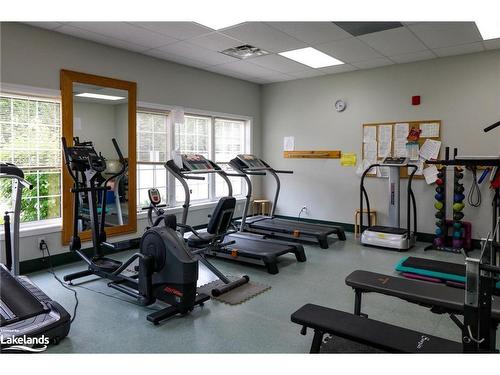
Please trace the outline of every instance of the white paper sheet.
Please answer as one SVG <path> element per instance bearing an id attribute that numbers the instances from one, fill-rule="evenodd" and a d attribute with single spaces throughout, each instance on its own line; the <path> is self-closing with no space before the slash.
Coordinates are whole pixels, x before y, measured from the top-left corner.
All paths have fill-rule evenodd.
<path id="1" fill-rule="evenodd" d="M 286 151 L 294 151 L 295 147 L 294 146 L 294 137 L 292 136 L 286 136 L 285 138 L 284 136 L 283 146 L 283 150 Z"/>
<path id="2" fill-rule="evenodd" d="M 356 170 L 356 174 L 359 176 L 361 176 L 364 172 L 371 164 L 375 164 L 375 161 L 370 161 L 366 159 L 363 159 L 359 164 Z M 374 174 L 376 172 L 374 167 L 370 172 L 370 174 Z"/>
<path id="3" fill-rule="evenodd" d="M 431 184 L 435 182 L 437 180 L 438 170 L 436 166 L 437 165 L 430 165 L 423 170 L 423 175 L 425 178 L 426 183 L 430 185 Z"/>
<path id="4" fill-rule="evenodd" d="M 407 143 L 406 139 L 402 140 L 397 140 L 396 138 L 394 145 L 394 157 L 407 157 L 408 155 L 406 144 Z"/>
<path id="5" fill-rule="evenodd" d="M 411 164 L 413 164 L 417 166 L 418 168 L 415 174 L 416 175 L 422 175 L 423 173 L 424 160 L 420 158 L 419 160 L 415 161 L 411 161 Z M 409 175 L 413 172 L 414 168 L 408 168 L 408 175 Z"/>
<path id="6" fill-rule="evenodd" d="M 423 123 L 419 125 L 422 132 L 421 132 L 420 136 L 424 138 L 437 137 L 439 137 L 439 129 L 440 131 L 439 123 Z"/>
<path id="7" fill-rule="evenodd" d="M 375 141 L 371 141 L 373 142 L 365 143 L 363 145 L 363 155 L 365 160 L 374 161 L 378 160 L 377 159 L 377 142 Z"/>
<path id="8" fill-rule="evenodd" d="M 419 159 L 419 144 L 417 143 L 407 143 L 405 147 L 406 147 L 407 153 L 407 157 L 409 157 L 410 161 L 415 161 Z"/>
<path id="9" fill-rule="evenodd" d="M 377 167 L 377 171 L 376 173 L 377 177 L 382 178 L 388 178 L 389 176 L 389 167 Z"/>
<path id="10" fill-rule="evenodd" d="M 398 123 L 394 125 L 394 138 L 396 142 L 398 141 L 402 141 L 404 140 L 406 144 L 407 137 L 409 133 L 409 123 Z"/>
<path id="11" fill-rule="evenodd" d="M 390 141 L 392 138 L 392 125 L 388 124 L 390 125 L 379 125 L 378 128 L 378 141 L 381 142 L 386 141 Z"/>
<path id="12" fill-rule="evenodd" d="M 370 142 L 376 141 L 376 126 L 366 126 L 364 127 L 363 128 L 363 143 L 372 143 Z"/>
<path id="13" fill-rule="evenodd" d="M 428 160 L 437 159 L 438 157 L 441 145 L 441 141 L 434 140 L 430 139 L 426 139 L 419 152 L 420 157 L 426 160 Z"/>
<path id="14" fill-rule="evenodd" d="M 391 156 L 391 146 L 392 144 L 390 140 L 388 142 L 384 141 L 379 141 L 378 146 L 378 157 L 380 158 L 384 158 L 388 156 Z"/>

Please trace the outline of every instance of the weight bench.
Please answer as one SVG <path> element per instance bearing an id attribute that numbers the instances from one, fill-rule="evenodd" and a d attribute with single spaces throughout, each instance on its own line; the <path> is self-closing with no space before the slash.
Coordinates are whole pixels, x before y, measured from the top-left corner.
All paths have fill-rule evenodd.
<path id="1" fill-rule="evenodd" d="M 306 304 L 291 315 L 291 321 L 303 326 L 301 334 L 305 335 L 308 327 L 314 329 L 314 336 L 309 353 L 319 353 L 324 334 L 329 334 L 392 353 L 462 353 L 462 344 L 457 342 L 425 334 L 415 331 L 333 309 L 312 304 Z"/>
<path id="2" fill-rule="evenodd" d="M 345 283 L 353 288 L 355 292 L 355 298 L 354 315 L 361 315 L 362 294 L 370 292 L 396 297 L 415 304 L 430 308 L 431 312 L 441 314 L 448 313 L 456 324 L 457 322 L 453 314 L 462 315 L 464 310 L 465 290 L 451 287 L 441 284 L 391 276 L 360 270 L 356 270 L 346 277 Z M 492 317 L 495 324 L 500 323 L 500 299 L 494 299 L 492 305 Z"/>

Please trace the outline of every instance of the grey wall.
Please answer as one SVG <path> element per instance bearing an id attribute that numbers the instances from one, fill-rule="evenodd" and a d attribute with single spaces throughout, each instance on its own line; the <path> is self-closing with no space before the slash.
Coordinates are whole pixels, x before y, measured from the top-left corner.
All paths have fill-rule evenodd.
<path id="1" fill-rule="evenodd" d="M 283 184 L 277 214 L 296 216 L 303 205 L 309 206 L 309 217 L 326 220 L 353 223 L 353 214 L 359 203 L 359 178 L 352 167 L 342 167 L 339 160 L 317 160 L 283 159 L 282 154 L 283 136 L 295 136 L 295 146 L 297 150 L 325 149 L 356 153 L 361 158 L 362 123 L 392 121 L 442 119 L 442 134 L 443 146 L 457 147 L 465 154 L 498 154 L 500 150 L 500 132 L 484 134 L 482 128 L 500 119 L 500 50 L 483 53 L 421 62 L 273 84 L 264 86 L 262 93 L 263 145 L 263 158 L 276 168 L 293 169 L 295 174 L 282 176 Z M 424 181 L 418 180 L 413 184 L 417 199 L 420 231 L 431 233 L 434 229 L 433 186 L 426 185 Z M 466 219 L 473 222 L 474 237 L 484 236 L 490 226 L 490 193 L 483 183 L 483 203 L 480 209 L 465 209 Z M 378 212 L 382 222 L 386 221 L 387 179 L 370 179 L 367 184 L 373 206 Z M 349 105 L 344 113 L 337 113 L 332 105 L 339 98 L 345 99 Z M 271 197 L 275 185 L 270 178 L 264 185 L 266 196 Z M 410 106 L 411 95 L 422 95 L 421 106 Z"/>
<path id="2" fill-rule="evenodd" d="M 261 151 L 260 90 L 259 85 L 146 56 L 22 24 L 5 22 L 0 24 L 0 82 L 59 90 L 59 72 L 61 68 L 137 82 L 138 101 L 177 106 L 248 116 L 253 117 L 253 148 L 258 155 Z M 21 260 L 37 258 L 41 255 L 37 248 L 38 235 L 21 238 Z M 43 234 L 54 254 L 66 251 L 60 244 L 60 232 Z M 212 209 L 208 209 L 192 213 L 190 224 L 207 223 L 207 215 Z M 142 232 L 145 223 L 139 222 L 138 233 Z M 259 192 L 258 184 L 255 191 Z"/>

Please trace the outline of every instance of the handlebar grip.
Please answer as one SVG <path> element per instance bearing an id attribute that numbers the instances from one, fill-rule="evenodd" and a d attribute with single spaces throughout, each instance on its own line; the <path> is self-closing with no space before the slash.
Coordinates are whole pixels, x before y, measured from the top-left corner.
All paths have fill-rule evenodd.
<path id="1" fill-rule="evenodd" d="M 140 208 L 143 210 L 148 210 L 154 208 L 160 208 L 167 207 L 167 205 L 165 204 L 158 204 L 160 205 L 152 206 L 153 205 L 144 207 Z"/>
<path id="2" fill-rule="evenodd" d="M 500 126 L 500 121 L 499 121 L 495 123 L 485 128 L 484 127 L 484 132 L 488 132 L 494 129 L 495 128 Z"/>
<path id="3" fill-rule="evenodd" d="M 274 170 L 275 173 L 286 174 L 291 174 L 295 173 L 293 171 L 285 170 Z"/>
<path id="4" fill-rule="evenodd" d="M 256 172 L 249 171 L 245 172 L 245 174 L 250 175 L 266 175 L 266 173 L 264 172 Z"/>
<path id="5" fill-rule="evenodd" d="M 205 177 L 197 176 L 192 176 L 184 175 L 182 176 L 186 179 L 197 180 L 205 180 Z"/>
<path id="6" fill-rule="evenodd" d="M 112 141 L 116 151 L 119 157 L 120 161 L 122 161 L 123 163 L 124 158 L 119 146 L 115 138 L 112 138 Z"/>

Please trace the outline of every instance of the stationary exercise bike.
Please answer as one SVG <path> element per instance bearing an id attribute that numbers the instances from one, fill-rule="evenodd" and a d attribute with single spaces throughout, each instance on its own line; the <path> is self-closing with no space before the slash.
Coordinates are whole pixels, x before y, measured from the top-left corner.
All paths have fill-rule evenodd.
<path id="1" fill-rule="evenodd" d="M 206 254 L 211 252 L 216 248 L 228 246 L 234 242 L 224 240 L 229 231 L 235 208 L 235 199 L 232 197 L 223 197 L 219 201 L 213 213 L 210 217 L 206 232 L 200 233 L 190 226 L 182 223 L 175 223 L 180 232 L 178 236 L 182 236 L 186 230 L 192 233 L 187 242 L 190 253 L 198 260 L 204 264 L 217 278 L 223 282 L 223 285 L 213 288 L 211 291 L 212 296 L 217 297 L 249 282 L 249 277 L 245 275 L 235 280 L 231 281 L 206 258 Z M 154 228 L 164 221 L 165 213 L 163 208 L 167 206 L 161 203 L 161 196 L 159 190 L 155 188 L 149 188 L 148 193 L 150 205 L 142 209 L 148 211 L 148 221 L 150 226 Z"/>
<path id="2" fill-rule="evenodd" d="M 67 169 L 74 182 L 71 191 L 74 195 L 73 236 L 70 243 L 70 250 L 76 252 L 88 266 L 86 270 L 64 276 L 64 280 L 70 283 L 74 280 L 90 275 L 94 275 L 110 280 L 108 286 L 134 298 L 141 305 L 151 305 L 157 300 L 165 302 L 171 306 L 148 315 L 147 319 L 155 324 L 177 314 L 183 315 L 193 310 L 195 305 L 201 305 L 210 298 L 207 294 L 197 294 L 198 262 L 177 234 L 175 215 L 165 215 L 160 219 L 166 224 L 153 226 L 146 231 L 141 238 L 139 251 L 123 262 L 118 261 L 104 256 L 104 249 L 115 250 L 114 245 L 106 241 L 105 223 L 106 215 L 106 194 L 109 189 L 107 185 L 111 179 L 122 176 L 127 168 L 127 163 L 115 139 L 111 139 L 122 166 L 120 170 L 105 179 L 102 174 L 106 169 L 106 159 L 94 149 L 92 142 L 80 142 L 78 137 L 74 137 L 74 145 L 68 146 L 64 136 L 62 142 Z M 89 208 L 93 247 L 93 255 L 89 258 L 81 249 L 81 242 L 78 231 L 79 203 L 78 194 L 87 194 Z M 126 269 L 138 260 L 137 272 L 131 276 L 125 274 Z M 99 200 L 101 204 L 101 215 L 97 214 Z"/>

